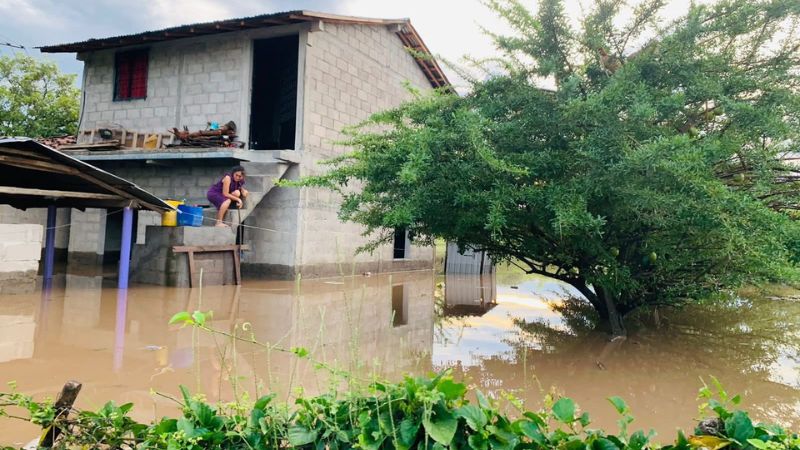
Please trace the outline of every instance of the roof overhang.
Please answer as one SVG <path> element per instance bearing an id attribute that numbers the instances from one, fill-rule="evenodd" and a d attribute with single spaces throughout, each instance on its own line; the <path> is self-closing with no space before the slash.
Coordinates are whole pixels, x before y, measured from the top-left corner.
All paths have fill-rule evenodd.
<path id="1" fill-rule="evenodd" d="M 51 206 L 78 208 L 113 208 L 128 207 L 158 211 L 165 211 L 174 209 L 159 198 L 134 184 L 85 162 L 80 161 L 54 149 L 27 138 L 0 138 L 0 204 L 7 204 L 20 209 Z"/>
<path id="2" fill-rule="evenodd" d="M 301 10 L 278 13 L 179 26 L 134 34 L 62 44 L 38 47 L 44 53 L 79 53 L 126 47 L 201 36 L 302 23 L 319 22 L 379 26 L 397 26 L 395 32 L 406 47 L 410 49 L 414 58 L 430 83 L 435 88 L 453 89 L 451 84 L 423 41 L 408 19 L 383 19 L 348 16 Z"/>

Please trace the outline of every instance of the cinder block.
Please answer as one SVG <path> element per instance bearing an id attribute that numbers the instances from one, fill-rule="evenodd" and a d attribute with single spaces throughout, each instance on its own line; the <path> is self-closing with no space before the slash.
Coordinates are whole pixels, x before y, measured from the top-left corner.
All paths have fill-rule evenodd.
<path id="1" fill-rule="evenodd" d="M 41 242 L 37 239 L 36 241 L 20 242 L 0 242 L 0 261 L 38 261 L 41 254 Z"/>

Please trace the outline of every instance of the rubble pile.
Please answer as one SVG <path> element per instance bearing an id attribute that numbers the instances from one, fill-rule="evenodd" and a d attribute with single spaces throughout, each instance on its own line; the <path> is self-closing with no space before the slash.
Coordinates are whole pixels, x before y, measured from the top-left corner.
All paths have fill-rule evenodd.
<path id="1" fill-rule="evenodd" d="M 203 147 L 207 148 L 218 147 L 229 147 L 242 148 L 244 143 L 240 141 L 236 140 L 236 125 L 232 120 L 223 125 L 219 126 L 211 122 L 207 128 L 208 129 L 191 132 L 185 126 L 183 131 L 173 128 L 170 132 L 177 138 L 177 142 L 168 145 L 168 147 Z"/>
<path id="2" fill-rule="evenodd" d="M 57 149 L 61 148 L 62 146 L 66 146 L 75 145 L 77 142 L 77 136 L 73 135 L 62 135 L 64 136 L 59 136 L 43 138 L 36 139 L 37 142 L 52 148 Z"/>

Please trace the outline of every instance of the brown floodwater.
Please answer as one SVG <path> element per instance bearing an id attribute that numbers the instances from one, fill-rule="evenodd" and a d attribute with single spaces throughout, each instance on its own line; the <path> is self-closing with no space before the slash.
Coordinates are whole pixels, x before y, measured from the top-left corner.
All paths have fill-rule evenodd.
<path id="1" fill-rule="evenodd" d="M 615 394 L 627 400 L 636 418 L 633 428 L 656 429 L 661 443 L 673 439 L 676 427 L 690 428 L 698 415 L 696 395 L 703 381 L 717 376 L 729 392 L 743 394 L 743 404 L 757 419 L 775 421 L 797 428 L 800 422 L 800 300 L 789 293 L 771 298 L 758 292 L 681 309 L 642 314 L 630 321 L 630 338 L 612 345 L 605 334 L 593 331 L 580 302 L 571 301 L 569 288 L 547 278 L 509 273 L 488 277 L 439 276 L 426 272 L 294 282 L 246 280 L 243 285 L 193 289 L 135 286 L 121 296 L 114 287 L 114 280 L 85 274 L 59 276 L 49 296 L 41 293 L 0 296 L 0 383 L 15 381 L 20 391 L 42 398 L 55 395 L 67 379 L 84 383 L 76 406 L 85 409 L 99 408 L 105 401 L 135 402 L 134 417 L 144 421 L 178 412 L 175 403 L 167 397 L 177 395 L 180 383 L 205 394 L 211 402 L 271 391 L 288 400 L 301 389 L 308 394 L 325 391 L 340 383 L 314 364 L 283 350 L 299 347 L 308 349 L 314 361 L 349 371 L 364 381 L 378 376 L 396 380 L 406 373 L 421 374 L 452 367 L 455 375 L 496 398 L 505 390 L 524 400 L 527 408 L 539 408 L 544 395 L 554 390 L 574 398 L 583 410 L 590 412 L 596 426 L 615 428 L 617 418 L 606 398 Z M 214 311 L 209 325 L 218 331 L 269 344 L 270 348 L 239 342 L 234 345 L 228 337 L 167 324 L 173 313 L 194 310 Z M 34 426 L 0 417 L 0 444 L 12 445 L 28 441 L 38 433 Z"/>

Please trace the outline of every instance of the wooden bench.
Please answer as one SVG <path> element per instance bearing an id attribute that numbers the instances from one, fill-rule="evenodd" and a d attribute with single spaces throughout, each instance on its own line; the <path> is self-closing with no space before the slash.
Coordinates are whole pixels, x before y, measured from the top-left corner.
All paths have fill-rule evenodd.
<path id="1" fill-rule="evenodd" d="M 250 246 L 246 244 L 238 245 L 220 245 L 198 246 L 173 246 L 171 250 L 175 253 L 187 253 L 188 264 L 189 268 L 189 277 L 190 287 L 194 287 L 198 285 L 195 273 L 195 266 L 194 253 L 224 252 L 231 252 L 233 257 L 234 265 L 234 281 L 236 285 L 241 285 L 240 251 L 250 251 Z"/>

